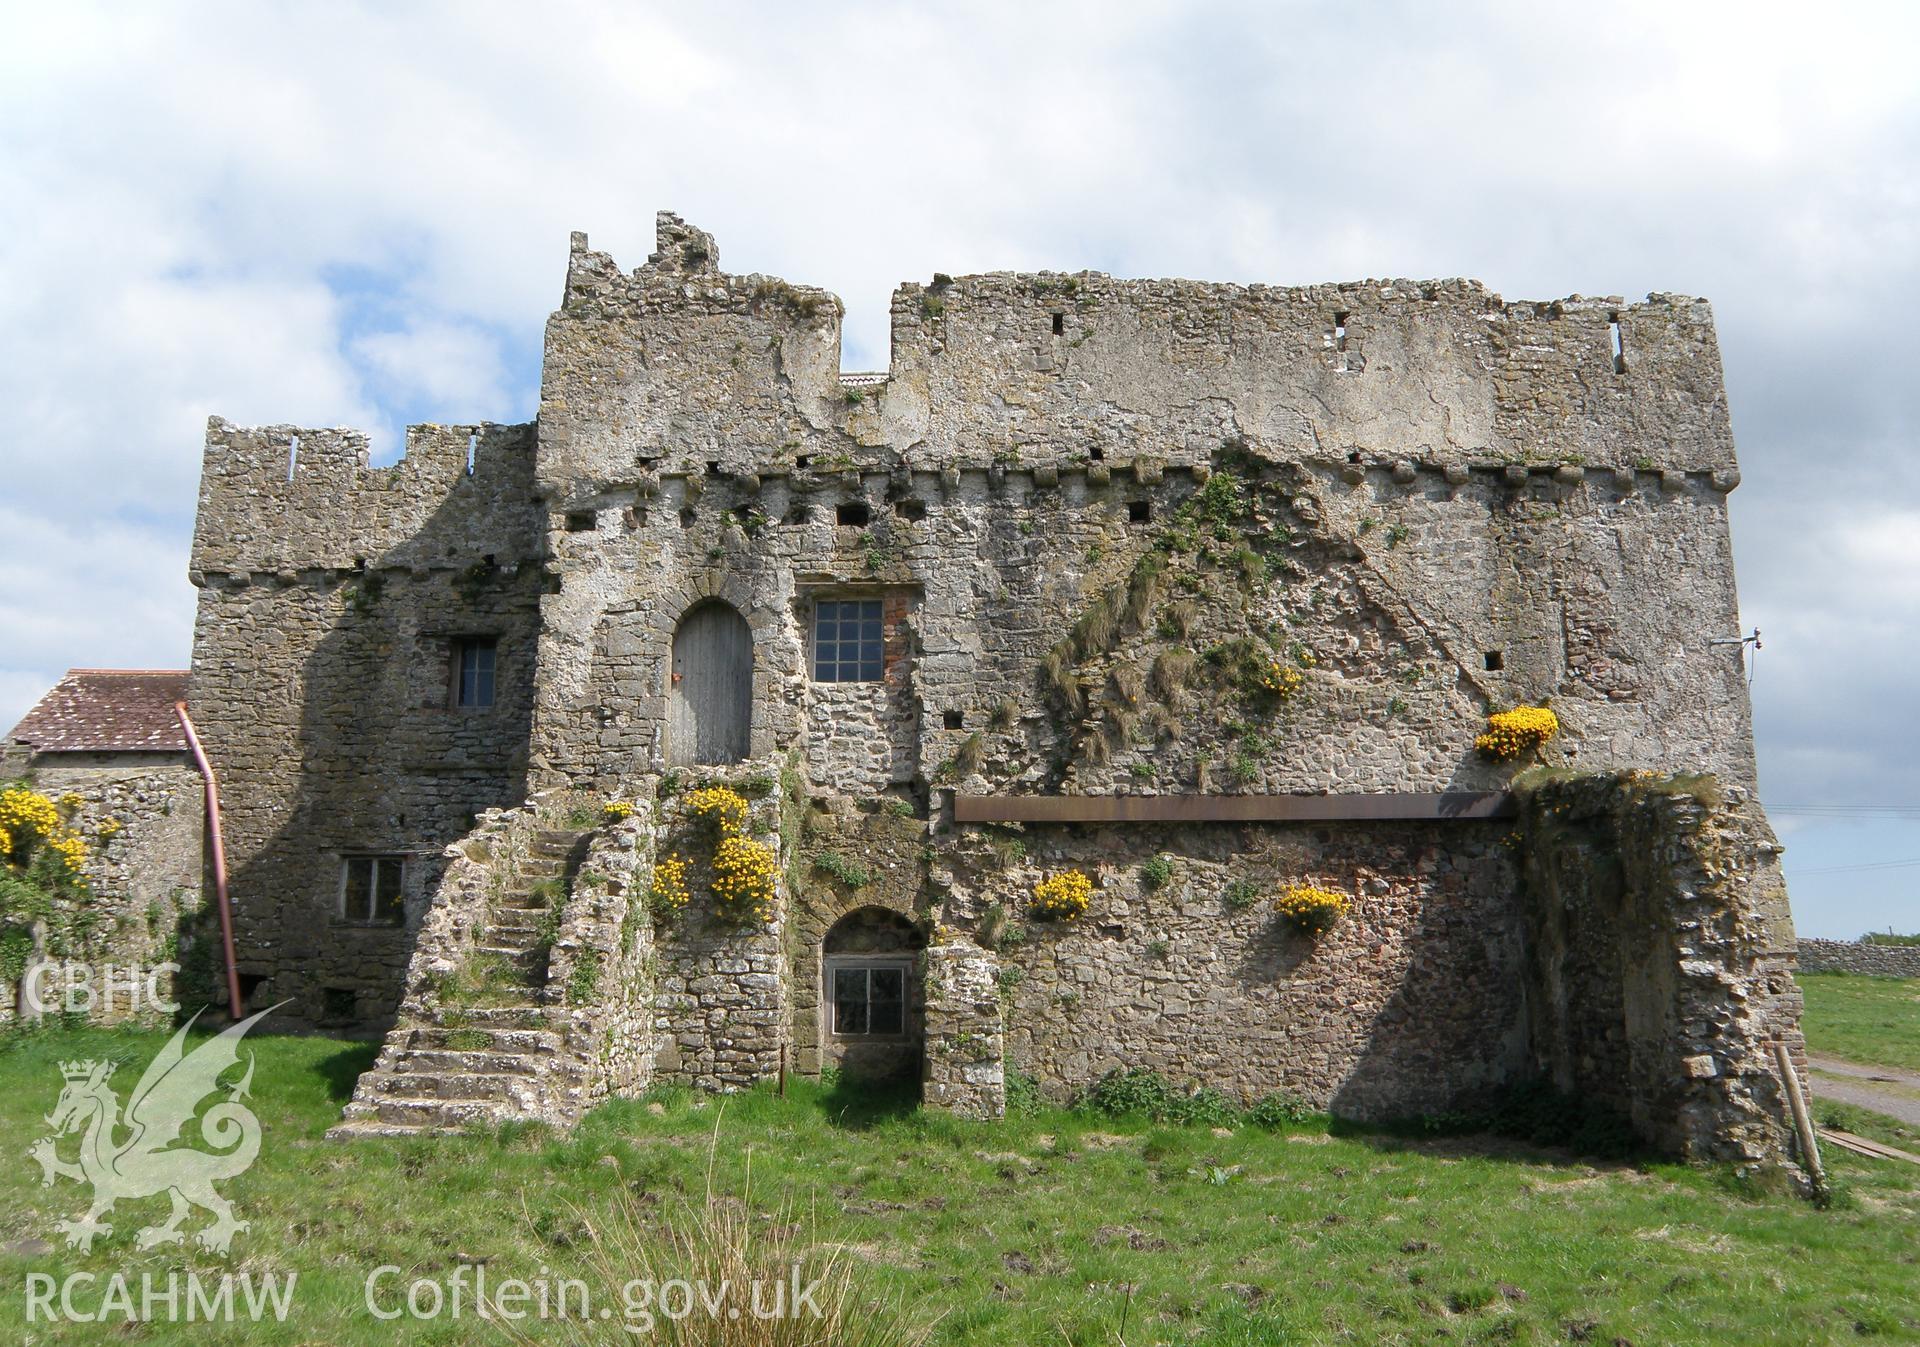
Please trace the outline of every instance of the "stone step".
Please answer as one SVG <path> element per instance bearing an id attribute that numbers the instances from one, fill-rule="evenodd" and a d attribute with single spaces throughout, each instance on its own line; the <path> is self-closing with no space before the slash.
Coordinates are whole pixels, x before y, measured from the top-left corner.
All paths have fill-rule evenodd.
<path id="1" fill-rule="evenodd" d="M 324 1134 L 328 1140 L 380 1139 L 385 1140 L 436 1136 L 460 1130 L 456 1128 L 439 1128 L 383 1123 L 372 1117 L 354 1117 L 336 1124 Z"/>
<path id="2" fill-rule="evenodd" d="M 395 1049 L 391 1059 L 393 1072 L 414 1071 L 450 1073 L 467 1072 L 478 1074 L 517 1074 L 531 1077 L 544 1073 L 551 1059 L 546 1049 L 532 1049 L 520 1051 L 485 1049 L 453 1049 L 436 1047 L 404 1048 Z"/>
<path id="3" fill-rule="evenodd" d="M 515 1057 L 550 1057 L 561 1050 L 561 1036 L 548 1028 L 454 1028 L 420 1027 L 409 1031 L 403 1040 L 391 1045 L 394 1052 L 444 1052 L 501 1053 Z M 486 1038 L 484 1044 L 473 1035 L 477 1032 Z"/>
<path id="4" fill-rule="evenodd" d="M 442 1073 L 409 1070 L 377 1074 L 363 1084 L 370 1085 L 372 1094 L 382 1099 L 430 1099 L 452 1101 L 493 1101 L 518 1107 L 533 1103 L 540 1090 L 535 1078 L 524 1074 L 501 1073 L 446 1072 Z"/>
<path id="5" fill-rule="evenodd" d="M 489 1123 L 523 1116 L 520 1110 L 499 1101 L 469 1099 L 403 1098 L 382 1097 L 373 1103 L 371 1117 L 381 1123 L 436 1130 L 458 1130 L 476 1123 Z"/>
<path id="6" fill-rule="evenodd" d="M 521 1004 L 462 1008 L 444 1013 L 433 1024 L 412 1026 L 417 1029 L 442 1029 L 451 1031 L 466 1027 L 486 1029 L 546 1030 L 548 1023 L 547 1013 L 531 1002 Z M 447 1023 L 447 1015 L 453 1016 L 453 1023 Z"/>
<path id="7" fill-rule="evenodd" d="M 529 890 L 510 888 L 501 892 L 494 904 L 495 910 L 513 909 L 520 910 L 543 911 L 553 904 L 554 900 L 565 895 L 552 895 L 545 893 L 535 893 Z"/>
<path id="8" fill-rule="evenodd" d="M 556 829 L 550 828 L 535 831 L 532 837 L 534 843 L 556 844 L 569 847 L 593 829 L 576 829 L 570 828 Z"/>
<path id="9" fill-rule="evenodd" d="M 523 974 L 534 973 L 546 963 L 548 953 L 545 947 L 533 944 L 530 936 L 517 941 L 503 933 L 488 932 L 489 943 L 474 947 L 477 954 L 502 961 Z"/>
<path id="10" fill-rule="evenodd" d="M 546 909 L 527 907 L 496 907 L 488 919 L 487 929 L 491 931 L 523 931 L 536 932 L 543 926 Z"/>

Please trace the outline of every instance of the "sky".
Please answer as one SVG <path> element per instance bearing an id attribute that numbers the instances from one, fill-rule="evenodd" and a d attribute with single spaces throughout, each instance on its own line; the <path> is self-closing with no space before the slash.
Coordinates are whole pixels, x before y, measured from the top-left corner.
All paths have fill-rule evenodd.
<path id="1" fill-rule="evenodd" d="M 536 407 L 542 322 L 559 299 L 570 229 L 632 268 L 646 259 L 655 210 L 670 207 L 717 236 L 724 265 L 832 288 L 847 302 L 845 366 L 885 368 L 888 293 L 901 280 L 1004 268 L 1291 283 L 1474 276 L 1512 299 L 1682 291 L 1713 301 L 1745 482 L 1731 499 L 1744 628 L 1764 633 L 1752 681 L 1763 796 L 1779 833 L 1801 934 L 1920 928 L 1920 722 L 1913 699 L 1920 619 L 1920 326 L 1920 6 L 1719 5 L 991 3 L 694 5 L 502 3 L 51 5 L 0 0 L 0 724 L 10 724 L 69 666 L 185 666 L 195 596 L 185 577 L 205 419 L 361 426 L 390 460 L 408 421 L 530 420 Z"/>

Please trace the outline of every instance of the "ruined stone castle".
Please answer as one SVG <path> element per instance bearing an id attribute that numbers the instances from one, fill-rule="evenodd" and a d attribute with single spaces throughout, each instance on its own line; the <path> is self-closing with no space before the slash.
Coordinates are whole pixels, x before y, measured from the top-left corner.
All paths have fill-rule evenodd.
<path id="1" fill-rule="evenodd" d="M 1681 295 L 1515 304 L 1465 280 L 1283 287 L 1050 273 L 939 277 L 894 292 L 890 368 L 843 373 L 838 299 L 802 284 L 723 271 L 713 238 L 663 213 L 654 255 L 630 273 L 574 235 L 533 424 L 414 426 L 394 467 L 373 468 L 361 433 L 210 423 L 190 575 L 199 593 L 189 704 L 221 778 L 241 971 L 254 1004 L 287 1000 L 287 1022 L 388 1034 L 340 1130 L 400 1133 L 507 1115 L 569 1120 L 597 1099 L 664 1080 L 729 1090 L 787 1072 L 911 1073 L 931 1105 L 991 1116 L 1016 1073 L 1059 1097 L 1115 1069 L 1148 1068 L 1249 1101 L 1278 1092 L 1363 1120 L 1444 1110 L 1540 1076 L 1627 1116 L 1652 1142 L 1689 1155 L 1753 1158 L 1779 1148 L 1785 1112 L 1770 1047 L 1800 1048 L 1789 912 L 1756 785 L 1726 510 L 1738 476 L 1709 306 Z M 1561 729 L 1534 753 L 1503 762 L 1475 749 L 1491 712 L 1545 705 Z M 742 911 L 715 870 L 725 833 L 767 857 L 758 910 Z M 1271 900 L 1291 884 L 1337 891 L 1351 908 L 1319 934 L 1284 921 Z M 1037 913 L 1035 885 L 1077 870 L 1092 882 L 1083 914 Z M 721 785 L 745 803 L 719 831 L 698 801 Z"/>

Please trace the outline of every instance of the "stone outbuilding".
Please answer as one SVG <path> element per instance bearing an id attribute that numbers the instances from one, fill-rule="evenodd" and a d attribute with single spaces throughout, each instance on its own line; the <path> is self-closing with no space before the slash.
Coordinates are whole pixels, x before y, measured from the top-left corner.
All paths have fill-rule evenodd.
<path id="1" fill-rule="evenodd" d="M 60 914 L 62 921 L 37 923 L 36 957 L 98 966 L 97 982 L 106 979 L 105 965 L 145 970 L 182 959 L 200 910 L 205 859 L 203 785 L 174 707 L 187 699 L 187 670 L 72 669 L 14 726 L 0 746 L 0 780 L 28 779 L 37 792 L 60 803 L 64 826 L 87 844 L 81 875 L 91 896 L 80 911 Z M 144 1008 L 100 985 L 99 1017 L 117 1019 Z M 21 1011 L 18 987 L 10 987 L 3 1001 L 9 1012 Z M 161 976 L 152 986 L 171 995 L 172 976 Z M 212 947 L 202 944 L 198 961 L 205 963 Z"/>

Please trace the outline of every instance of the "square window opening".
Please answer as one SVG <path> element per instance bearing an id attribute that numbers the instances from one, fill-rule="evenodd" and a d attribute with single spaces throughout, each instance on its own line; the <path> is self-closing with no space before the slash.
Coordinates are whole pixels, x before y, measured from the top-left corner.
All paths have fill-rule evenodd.
<path id="1" fill-rule="evenodd" d="M 871 508 L 865 501 L 840 502 L 836 507 L 836 525 L 844 527 L 867 527 L 871 521 Z"/>
<path id="2" fill-rule="evenodd" d="M 1052 334 L 1058 336 L 1064 334 L 1064 314 L 1055 312 L 1052 316 Z"/>
<path id="3" fill-rule="evenodd" d="M 597 512 L 589 510 L 566 512 L 564 526 L 567 532 L 579 532 L 592 531 L 597 528 L 598 518 Z"/>
<path id="4" fill-rule="evenodd" d="M 839 1037 L 900 1037 L 906 1033 L 906 994 L 908 965 L 902 961 L 867 961 L 834 963 L 830 970 L 832 1033 Z"/>
<path id="5" fill-rule="evenodd" d="M 950 730 L 959 730 L 964 728 L 964 717 L 963 712 L 956 710 L 948 710 L 943 713 L 943 728 Z"/>
<path id="6" fill-rule="evenodd" d="M 894 513 L 902 519 L 911 522 L 923 521 L 927 514 L 927 507 L 923 501 L 916 499 L 905 499 L 894 502 Z"/>
<path id="7" fill-rule="evenodd" d="M 491 637 L 466 637 L 453 641 L 450 664 L 451 682 L 450 702 L 454 707 L 462 709 L 483 709 L 493 706 L 495 698 L 497 667 L 497 641 Z"/>
<path id="8" fill-rule="evenodd" d="M 1484 653 L 1484 668 L 1489 671 L 1501 671 L 1504 667 L 1504 655 L 1502 650 L 1490 650 Z"/>
<path id="9" fill-rule="evenodd" d="M 684 530 L 694 528 L 697 521 L 696 511 L 691 508 L 680 510 L 679 519 L 680 527 Z"/>
<path id="10" fill-rule="evenodd" d="M 329 1021 L 351 1020 L 357 1016 L 357 993 L 352 988 L 327 987 L 322 989 L 322 1017 Z"/>
<path id="11" fill-rule="evenodd" d="M 337 916 L 344 923 L 363 926 L 399 926 L 404 918 L 404 883 L 405 857 L 396 853 L 342 856 Z"/>
<path id="12" fill-rule="evenodd" d="M 884 677 L 884 644 L 881 600 L 875 599 L 817 600 L 814 609 L 813 640 L 813 676 L 817 682 L 878 682 Z"/>
<path id="13" fill-rule="evenodd" d="M 1127 502 L 1127 515 L 1129 523 L 1140 524 L 1151 522 L 1151 505 L 1149 501 L 1143 500 L 1133 500 Z"/>

